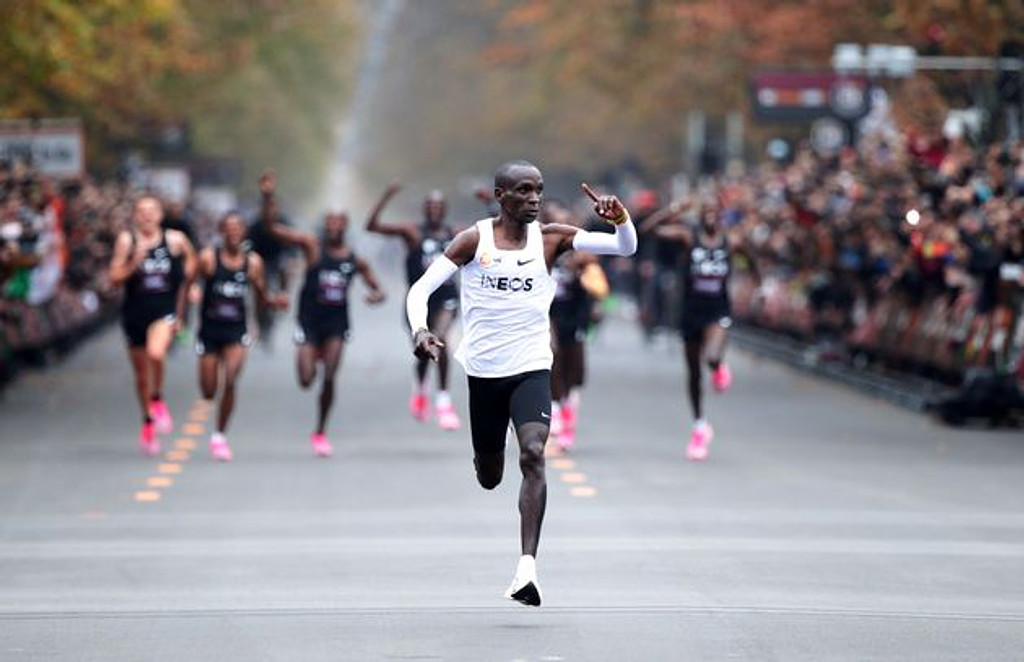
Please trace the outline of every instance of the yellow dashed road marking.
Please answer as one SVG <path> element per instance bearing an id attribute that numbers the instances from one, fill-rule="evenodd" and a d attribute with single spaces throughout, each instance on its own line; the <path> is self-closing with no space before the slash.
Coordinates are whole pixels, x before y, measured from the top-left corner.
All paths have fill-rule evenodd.
<path id="1" fill-rule="evenodd" d="M 571 486 L 570 491 L 571 496 L 582 498 L 588 498 L 596 496 L 597 492 L 596 488 L 588 485 L 586 475 L 576 470 L 576 463 L 555 442 L 554 438 L 550 437 L 545 447 L 545 455 L 548 467 L 561 472 L 560 477 L 563 482 Z"/>
<path id="2" fill-rule="evenodd" d="M 208 419 L 210 412 L 210 405 L 202 400 L 197 400 L 193 405 L 189 413 L 190 422 L 181 425 L 181 434 L 186 435 L 175 440 L 173 448 L 165 453 L 165 461 L 157 465 L 157 473 L 160 475 L 150 476 L 146 479 L 147 490 L 139 490 L 134 493 L 134 500 L 143 503 L 150 503 L 160 501 L 162 497 L 161 489 L 166 489 L 172 487 L 175 481 L 171 476 L 181 474 L 183 470 L 183 464 L 190 459 L 192 451 L 196 450 L 197 443 L 194 437 L 203 434 L 205 429 L 204 422 Z"/>
<path id="3" fill-rule="evenodd" d="M 157 491 L 136 491 L 134 495 L 135 500 L 139 502 L 155 502 L 160 500 L 161 494 Z"/>

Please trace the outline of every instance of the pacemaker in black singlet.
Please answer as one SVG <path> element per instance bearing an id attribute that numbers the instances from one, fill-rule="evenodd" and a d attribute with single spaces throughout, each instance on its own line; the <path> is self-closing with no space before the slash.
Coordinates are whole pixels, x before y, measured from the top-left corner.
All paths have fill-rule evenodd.
<path id="1" fill-rule="evenodd" d="M 145 346 L 149 325 L 160 319 L 175 320 L 178 294 L 184 280 L 184 257 L 171 255 L 165 232 L 161 232 L 161 242 L 148 251 L 146 257 L 125 284 L 125 294 L 121 317 L 122 327 L 131 347 Z M 132 250 L 134 251 L 137 238 L 132 234 Z"/>
<path id="2" fill-rule="evenodd" d="M 590 298 L 580 279 L 579 274 L 570 266 L 571 254 L 563 254 L 556 261 L 551 270 L 551 274 L 555 281 L 555 292 L 550 313 L 559 345 L 563 346 L 584 341 L 589 320 L 590 306 Z"/>
<path id="3" fill-rule="evenodd" d="M 420 240 L 415 250 L 411 250 L 407 253 L 405 266 L 408 286 L 410 286 L 420 278 L 434 261 L 440 257 L 454 238 L 454 234 L 446 225 L 436 232 L 426 224 L 422 224 L 419 229 Z M 433 319 L 434 315 L 443 310 L 458 310 L 459 296 L 454 277 L 448 280 L 431 295 L 428 301 L 428 321 Z"/>
<path id="4" fill-rule="evenodd" d="M 310 343 L 318 346 L 330 338 L 347 338 L 349 330 L 348 292 L 356 271 L 356 256 L 350 252 L 346 257 L 338 259 L 330 256 L 325 250 L 318 263 L 307 269 L 304 283 L 300 295 L 298 315 L 298 328 L 295 335 L 296 344 Z"/>
<path id="5" fill-rule="evenodd" d="M 700 233 L 695 233 L 694 244 L 690 249 L 684 268 L 683 308 L 681 330 L 684 339 L 697 339 L 702 337 L 706 327 L 716 323 L 728 328 L 731 324 L 731 310 L 728 292 L 728 280 L 731 273 L 731 256 L 727 237 L 723 236 L 719 244 L 709 248 L 702 243 Z"/>
<path id="6" fill-rule="evenodd" d="M 248 345 L 246 300 L 249 290 L 249 258 L 246 252 L 241 269 L 230 269 L 221 261 L 221 249 L 215 251 L 215 270 L 213 276 L 206 280 L 200 314 L 201 324 L 197 347 L 198 353 L 217 352 L 226 346 L 236 344 Z"/>

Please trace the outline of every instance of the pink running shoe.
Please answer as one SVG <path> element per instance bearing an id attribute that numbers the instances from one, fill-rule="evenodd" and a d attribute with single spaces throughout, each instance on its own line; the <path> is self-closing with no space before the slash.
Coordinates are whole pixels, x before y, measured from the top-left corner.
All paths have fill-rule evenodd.
<path id="1" fill-rule="evenodd" d="M 578 419 L 576 407 L 574 405 L 566 403 L 562 407 L 562 428 L 574 434 L 577 424 Z"/>
<path id="2" fill-rule="evenodd" d="M 690 442 L 687 448 L 687 458 L 692 461 L 702 461 L 706 459 L 708 455 L 708 448 L 713 438 L 713 430 L 709 423 L 704 422 L 694 425 Z"/>
<path id="3" fill-rule="evenodd" d="M 425 393 L 416 393 L 411 396 L 409 403 L 409 407 L 410 413 L 414 419 L 420 422 L 425 422 L 429 420 L 430 416 L 429 400 Z"/>
<path id="4" fill-rule="evenodd" d="M 731 385 L 732 379 L 731 371 L 726 364 L 722 363 L 713 371 L 711 380 L 713 388 L 719 393 L 723 393 L 727 391 Z"/>
<path id="5" fill-rule="evenodd" d="M 209 446 L 211 455 L 215 461 L 228 462 L 233 459 L 233 454 L 225 436 L 220 433 L 214 433 L 211 437 Z"/>
<path id="6" fill-rule="evenodd" d="M 151 457 L 158 455 L 161 449 L 160 443 L 156 436 L 155 426 L 153 422 L 144 422 L 141 427 L 138 441 L 140 450 L 145 455 Z"/>
<path id="7" fill-rule="evenodd" d="M 560 450 L 567 451 L 575 444 L 575 430 L 571 428 L 563 427 L 559 434 L 556 437 L 556 443 Z"/>
<path id="8" fill-rule="evenodd" d="M 442 405 L 438 405 L 436 409 L 438 418 L 438 424 L 443 430 L 450 431 L 458 430 L 461 426 L 461 422 L 452 404 L 448 403 Z"/>
<path id="9" fill-rule="evenodd" d="M 155 426 L 156 432 L 160 434 L 170 434 L 173 430 L 173 420 L 168 408 L 163 400 L 153 400 L 149 406 L 149 413 L 154 422 Z"/>
<path id="10" fill-rule="evenodd" d="M 324 458 L 331 457 L 333 453 L 333 447 L 323 433 L 314 433 L 310 439 L 315 456 Z"/>

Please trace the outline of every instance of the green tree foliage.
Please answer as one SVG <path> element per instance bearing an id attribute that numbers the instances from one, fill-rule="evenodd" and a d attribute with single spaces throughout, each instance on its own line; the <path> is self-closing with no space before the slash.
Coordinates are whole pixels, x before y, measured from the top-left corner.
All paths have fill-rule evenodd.
<path id="1" fill-rule="evenodd" d="M 93 160 L 109 165 L 123 149 L 135 145 L 149 129 L 171 123 L 186 123 L 192 130 L 195 153 L 240 158 L 250 180 L 259 169 L 272 165 L 281 171 L 282 187 L 295 196 L 310 192 L 319 182 L 317 176 L 334 140 L 334 129 L 343 109 L 358 44 L 353 0 L 305 0 L 302 4 L 280 0 L 89 0 L 6 0 L 0 6 L 0 117 L 79 116 L 85 124 Z"/>

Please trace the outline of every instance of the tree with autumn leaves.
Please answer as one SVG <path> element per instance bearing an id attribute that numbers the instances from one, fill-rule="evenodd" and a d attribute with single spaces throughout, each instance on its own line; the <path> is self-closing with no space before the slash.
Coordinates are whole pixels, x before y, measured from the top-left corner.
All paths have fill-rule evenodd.
<path id="1" fill-rule="evenodd" d="M 587 0 L 447 0 L 404 3 L 368 126 L 359 127 L 367 149 L 366 170 L 381 181 L 446 169 L 452 176 L 483 171 L 513 154 L 534 156 L 553 171 L 594 173 L 617 164 L 634 163 L 661 175 L 679 167 L 683 118 L 690 109 L 703 109 L 711 118 L 747 108 L 750 73 L 761 68 L 828 70 L 835 43 L 902 43 L 944 54 L 993 55 L 1004 40 L 1022 35 L 1021 0 Z M 89 0 L 5 0 L 0 9 L 0 117 L 70 116 L 83 118 L 91 143 L 90 158 L 108 163 L 153 125 L 187 123 L 199 153 L 241 158 L 248 177 L 270 163 L 278 169 L 287 196 L 310 191 L 336 142 L 333 131 L 344 110 L 359 47 L 355 0 Z M 900 111 L 915 121 L 940 115 L 914 103 L 934 106 L 942 100 L 932 77 L 922 77 L 895 91 Z"/>
<path id="2" fill-rule="evenodd" d="M 552 84 L 567 114 L 554 113 L 556 134 L 571 123 L 574 136 L 589 135 L 589 142 L 610 146 L 623 156 L 639 146 L 656 165 L 677 159 L 681 114 L 696 107 L 712 114 L 748 108 L 749 73 L 761 68 L 827 70 L 835 43 L 902 43 L 941 54 L 994 56 L 1001 42 L 1024 31 L 1024 4 L 1016 0 L 884 0 L 596 0 L 583 4 L 567 0 L 493 1 L 490 5 L 500 12 L 498 37 L 484 55 L 493 66 L 518 68 Z M 609 126 L 623 138 L 608 145 Z M 572 103 L 574 97 L 586 104 Z"/>
<path id="3" fill-rule="evenodd" d="M 713 119 L 750 108 L 749 87 L 751 74 L 758 69 L 830 70 L 833 47 L 841 42 L 906 44 L 951 55 L 994 55 L 1000 43 L 1024 26 L 1020 0 L 587 0 L 452 0 L 442 3 L 407 3 L 403 43 L 396 45 L 393 79 L 403 81 L 389 90 L 378 117 L 389 130 L 375 137 L 377 177 L 396 172 L 407 178 L 427 168 L 447 167 L 460 172 L 479 172 L 510 154 L 531 155 L 552 171 L 598 174 L 615 165 L 638 164 L 652 174 L 664 175 L 680 167 L 685 115 L 698 108 Z M 935 118 L 936 112 L 915 112 L 910 105 L 936 102 L 935 84 L 942 76 L 924 76 L 907 87 L 892 85 L 909 117 Z"/>
<path id="4" fill-rule="evenodd" d="M 196 0 L 8 0 L 0 8 L 0 118 L 77 117 L 84 122 L 92 161 L 109 167 L 124 150 L 137 144 L 139 137 L 156 126 L 185 123 L 190 127 L 197 152 L 240 158 L 249 175 L 272 163 L 282 172 L 283 185 L 296 193 L 309 192 L 329 152 L 357 53 L 358 34 L 353 1 L 337 0 L 244 0 L 209 2 Z"/>

